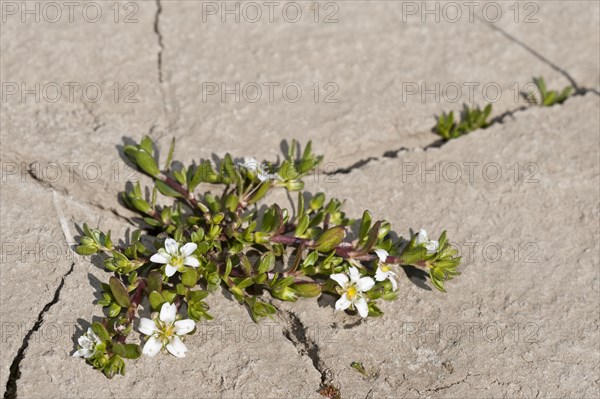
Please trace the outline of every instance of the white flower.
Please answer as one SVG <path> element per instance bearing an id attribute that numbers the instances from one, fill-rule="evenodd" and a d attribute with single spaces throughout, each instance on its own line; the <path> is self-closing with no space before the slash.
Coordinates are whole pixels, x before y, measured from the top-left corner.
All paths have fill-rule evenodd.
<path id="1" fill-rule="evenodd" d="M 192 319 L 187 319 L 175 321 L 177 313 L 177 308 L 175 304 L 170 304 L 167 302 L 162 305 L 159 316 L 153 319 L 143 318 L 140 319 L 139 331 L 149 337 L 143 349 L 143 354 L 150 356 L 155 356 L 164 346 L 172 354 L 178 358 L 185 357 L 185 352 L 187 352 L 187 348 L 181 339 L 182 336 L 191 332 L 195 327 L 195 323 Z"/>
<path id="2" fill-rule="evenodd" d="M 93 332 L 91 328 L 88 328 L 87 332 L 78 338 L 78 343 L 81 348 L 76 351 L 73 355 L 75 357 L 82 357 L 87 359 L 94 355 L 96 349 L 96 345 L 100 344 L 102 342 L 97 335 Z"/>
<path id="3" fill-rule="evenodd" d="M 349 274 L 343 273 L 332 274 L 330 278 L 337 282 L 341 288 L 342 297 L 335 304 L 336 310 L 344 310 L 350 307 L 352 308 L 356 308 L 361 317 L 365 318 L 368 314 L 368 305 L 363 293 L 371 289 L 375 283 L 371 277 L 361 277 L 358 269 L 354 267 L 349 267 Z"/>
<path id="4" fill-rule="evenodd" d="M 165 274 L 170 277 L 175 274 L 176 271 L 186 265 L 196 268 L 200 265 L 198 259 L 190 255 L 196 250 L 197 246 L 195 243 L 188 243 L 179 248 L 179 244 L 172 238 L 167 238 L 165 242 L 165 247 L 158 250 L 158 253 L 154 254 L 150 259 L 153 263 L 166 264 Z"/>
<path id="5" fill-rule="evenodd" d="M 392 285 L 393 291 L 397 290 L 397 283 L 395 277 L 397 277 L 396 273 L 391 270 L 391 265 L 387 264 L 386 260 L 389 255 L 388 252 L 382 249 L 375 249 L 375 253 L 376 253 L 379 259 L 378 267 L 375 276 L 375 280 L 380 281 L 384 281 L 387 279 L 389 279 Z"/>
<path id="6" fill-rule="evenodd" d="M 276 173 L 274 174 L 268 173 L 268 166 L 264 164 L 263 165 L 259 164 L 255 158 L 245 158 L 243 163 L 238 163 L 238 165 L 244 167 L 249 171 L 255 173 L 260 181 L 264 182 L 268 180 L 283 180 L 280 175 Z"/>
<path id="7" fill-rule="evenodd" d="M 415 243 L 416 245 L 425 244 L 425 248 L 426 248 L 428 253 L 432 253 L 436 252 L 439 246 L 439 242 L 436 240 L 429 240 L 427 232 L 423 229 L 422 229 L 418 232 Z"/>

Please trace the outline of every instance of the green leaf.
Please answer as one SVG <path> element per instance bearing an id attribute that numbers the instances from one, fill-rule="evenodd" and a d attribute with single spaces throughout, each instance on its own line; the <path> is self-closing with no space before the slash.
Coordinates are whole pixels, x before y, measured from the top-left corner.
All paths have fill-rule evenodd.
<path id="1" fill-rule="evenodd" d="M 258 272 L 260 274 L 273 270 L 273 269 L 275 265 L 275 257 L 274 253 L 269 251 L 262 255 L 262 256 L 259 263 Z"/>
<path id="2" fill-rule="evenodd" d="M 320 284 L 307 282 L 306 283 L 302 282 L 303 283 L 297 283 L 290 286 L 292 288 L 297 292 L 298 296 L 307 298 L 316 297 L 320 295 L 322 291 Z"/>
<path id="3" fill-rule="evenodd" d="M 181 275 L 182 283 L 184 286 L 189 287 L 194 287 L 196 284 L 198 280 L 198 274 L 195 268 L 191 267 L 187 267 L 185 272 Z"/>
<path id="4" fill-rule="evenodd" d="M 122 358 L 115 354 L 108 361 L 102 370 L 106 377 L 111 378 L 118 374 L 125 375 L 125 364 Z"/>
<path id="5" fill-rule="evenodd" d="M 149 273 L 148 276 L 147 280 L 148 284 L 148 289 L 150 292 L 155 291 L 160 292 L 162 289 L 162 273 L 159 272 L 155 270 Z"/>
<path id="6" fill-rule="evenodd" d="M 225 204 L 226 208 L 230 211 L 233 212 L 237 209 L 239 202 L 238 196 L 236 194 L 232 193 L 227 196 Z"/>
<path id="7" fill-rule="evenodd" d="M 437 267 L 435 267 L 430 269 L 430 276 L 432 283 L 438 290 L 442 292 L 446 292 L 444 286 L 444 282 L 446 279 L 446 275 L 443 270 L 444 269 Z"/>
<path id="8" fill-rule="evenodd" d="M 109 280 L 109 284 L 111 289 L 111 291 L 117 302 L 121 307 L 130 307 L 130 299 L 129 294 L 126 288 L 122 282 L 115 276 L 111 276 Z"/>
<path id="9" fill-rule="evenodd" d="M 136 152 L 135 156 L 135 160 L 138 167 L 148 174 L 153 177 L 157 177 L 160 173 L 155 161 L 149 153 L 141 149 Z"/>
<path id="10" fill-rule="evenodd" d="M 305 232 L 309 225 L 310 220 L 307 214 L 304 214 L 299 218 L 297 226 L 295 230 L 295 236 L 302 236 Z"/>
<path id="11" fill-rule="evenodd" d="M 366 237 L 369 231 L 369 229 L 371 225 L 372 218 L 370 212 L 366 209 L 363 214 L 359 230 L 359 239 L 362 240 Z"/>
<path id="12" fill-rule="evenodd" d="M 247 199 L 247 203 L 252 204 L 263 198 L 271 187 L 271 182 L 267 181 L 262 183 L 256 191 Z"/>
<path id="13" fill-rule="evenodd" d="M 379 232 L 382 221 L 377 221 L 373 226 L 369 232 L 367 240 L 361 250 L 362 253 L 366 253 L 370 252 L 377 242 L 379 236 Z"/>
<path id="14" fill-rule="evenodd" d="M 174 151 L 175 144 L 176 140 L 175 137 L 173 137 L 171 142 L 170 147 L 167 158 L 165 162 L 165 168 L 166 170 L 170 170 L 172 159 Z"/>
<path id="15" fill-rule="evenodd" d="M 338 245 L 342 242 L 346 235 L 345 227 L 341 226 L 334 226 L 323 233 L 319 238 L 316 243 L 317 247 L 315 248 L 322 253 L 331 251 Z"/>
<path id="16" fill-rule="evenodd" d="M 323 193 L 319 192 L 310 200 L 309 206 L 311 210 L 316 211 L 320 209 L 322 207 L 325 200 L 325 196 Z"/>
<path id="17" fill-rule="evenodd" d="M 84 256 L 91 255 L 97 253 L 99 249 L 97 247 L 93 247 L 84 245 L 78 245 L 76 249 L 76 252 L 80 255 Z"/>
<path id="18" fill-rule="evenodd" d="M 115 317 L 119 315 L 121 311 L 122 307 L 117 303 L 113 303 L 109 306 L 108 311 L 109 318 L 110 317 Z"/>
<path id="19" fill-rule="evenodd" d="M 204 299 L 209 295 L 209 291 L 200 290 L 197 290 L 193 291 L 188 291 L 188 300 L 191 302 L 196 302 L 200 301 Z"/>
<path id="20" fill-rule="evenodd" d="M 151 138 L 147 135 L 145 135 L 142 139 L 140 143 L 139 147 L 149 153 L 149 154 L 153 154 L 154 150 L 154 144 Z"/>
<path id="21" fill-rule="evenodd" d="M 177 295 L 177 293 L 173 291 L 169 290 L 163 290 L 161 293 L 161 294 L 166 301 L 172 304 L 174 300 Z"/>
<path id="22" fill-rule="evenodd" d="M 159 310 L 160 308 L 166 301 L 160 293 L 156 291 L 152 291 L 149 296 L 149 300 L 151 305 L 154 310 Z"/>
<path id="23" fill-rule="evenodd" d="M 142 350 L 140 346 L 136 344 L 127 344 L 113 343 L 112 349 L 115 354 L 122 357 L 129 359 L 136 359 L 140 357 L 142 353 Z"/>
<path id="24" fill-rule="evenodd" d="M 155 184 L 159 191 L 164 195 L 171 197 L 181 197 L 181 194 L 162 181 L 160 180 L 155 180 Z"/>
<path id="25" fill-rule="evenodd" d="M 98 322 L 94 322 L 91 327 L 93 332 L 104 342 L 106 342 L 110 340 L 110 336 L 104 325 Z"/>
<path id="26" fill-rule="evenodd" d="M 246 278 L 238 284 L 235 286 L 239 289 L 242 290 L 254 284 L 254 280 L 252 278 L 248 277 L 249 278 Z"/>
<path id="27" fill-rule="evenodd" d="M 317 262 L 319 255 L 318 251 L 312 251 L 314 252 L 310 252 L 306 257 L 303 263 L 303 266 L 306 267 L 314 265 Z"/>

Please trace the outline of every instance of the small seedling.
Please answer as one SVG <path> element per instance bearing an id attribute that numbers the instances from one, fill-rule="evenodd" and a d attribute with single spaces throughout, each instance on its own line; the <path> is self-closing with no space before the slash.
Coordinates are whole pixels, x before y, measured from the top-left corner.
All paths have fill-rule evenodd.
<path id="1" fill-rule="evenodd" d="M 357 362 L 355 361 L 351 363 L 351 367 L 353 368 L 363 375 L 363 376 L 368 377 L 369 375 L 365 369 L 362 363 L 363 362 Z"/>
<path id="2" fill-rule="evenodd" d="M 460 123 L 455 122 L 454 117 L 454 112 L 444 113 L 437 118 L 437 124 L 434 128 L 433 131 L 447 140 L 454 139 L 478 129 L 484 129 L 492 125 L 487 120 L 492 110 L 492 105 L 488 104 L 482 111 L 479 107 L 470 107 L 465 104 L 461 113 Z"/>
<path id="3" fill-rule="evenodd" d="M 324 397 L 328 399 L 341 399 L 340 389 L 332 385 L 325 385 L 319 390 L 319 394 Z"/>
<path id="4" fill-rule="evenodd" d="M 534 92 L 530 92 L 528 95 L 528 99 L 532 102 L 541 106 L 552 106 L 556 104 L 562 104 L 569 96 L 573 88 L 570 86 L 565 87 L 560 93 L 557 91 L 547 89 L 546 84 L 542 76 L 538 78 L 533 78 L 533 81 L 537 88 L 540 95 L 540 99 L 538 100 Z"/>
<path id="5" fill-rule="evenodd" d="M 109 377 L 126 372 L 124 360 L 169 353 L 176 357 L 184 357 L 188 349 L 184 342 L 188 334 L 195 332 L 197 323 L 214 318 L 205 299 L 212 293 L 225 289 L 241 304 L 246 307 L 255 322 L 276 313 L 276 300 L 294 302 L 302 298 L 312 298 L 327 294 L 336 298 L 335 311 L 348 311 L 363 318 L 380 316 L 379 300 L 390 301 L 398 297 L 397 274 L 401 266 L 410 265 L 427 271 L 434 287 L 444 292 L 444 283 L 458 274 L 459 257 L 443 232 L 437 240 L 431 240 L 424 230 L 404 239 L 391 231 L 391 224 L 384 220 L 374 221 L 368 210 L 364 212 L 361 220 L 354 222 L 341 210 L 343 202 L 334 198 L 327 201 L 323 192 L 312 195 L 303 192 L 303 178 L 314 172 L 323 158 L 312 153 L 310 142 L 303 151 L 293 141 L 282 162 L 268 163 L 247 159 L 235 162 L 228 153 L 216 165 L 205 159 L 186 167 L 172 161 L 174 142 L 170 147 L 164 168 L 160 169 L 155 145 L 148 136 L 138 144 L 124 146 L 124 153 L 139 170 L 151 178 L 154 187 L 143 189 L 138 182 L 122 193 L 124 204 L 143 218 L 136 220 L 139 228 L 116 243 L 109 233 L 83 226 L 76 253 L 97 257 L 111 275 L 101 286 L 101 298 L 96 302 L 104 308 L 105 318 L 93 324 L 78 340 L 78 347 L 74 355 L 82 358 Z M 294 212 L 274 203 L 259 209 L 259 201 L 264 200 L 268 191 L 277 189 L 299 192 Z M 142 347 L 130 338 L 135 327 L 145 338 Z M 340 397 L 334 387 L 325 387 L 324 392 L 332 398 Z M 155 312 L 147 317 L 139 317 L 140 305 Z M 201 192 L 198 187 L 219 189 L 219 193 Z M 358 231 L 357 237 L 347 237 L 349 231 Z"/>

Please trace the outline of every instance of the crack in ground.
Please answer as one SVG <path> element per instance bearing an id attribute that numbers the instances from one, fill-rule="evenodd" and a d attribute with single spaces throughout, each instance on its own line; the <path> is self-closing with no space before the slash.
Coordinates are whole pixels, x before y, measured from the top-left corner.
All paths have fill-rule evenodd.
<path id="1" fill-rule="evenodd" d="M 362 159 L 356 162 L 348 167 L 344 168 L 340 168 L 335 170 L 331 172 L 325 172 L 326 176 L 327 175 L 348 174 L 352 172 L 353 170 L 358 169 L 371 162 L 372 161 L 376 161 L 380 159 L 377 157 L 367 157 L 369 158 Z"/>
<path id="2" fill-rule="evenodd" d="M 584 96 L 589 93 L 593 93 L 600 97 L 600 91 L 594 88 L 588 88 L 579 85 L 569 72 L 562 68 L 522 41 L 499 27 L 492 24 L 479 17 L 476 17 L 489 28 L 498 32 L 512 42 L 523 48 L 529 53 L 565 77 L 570 83 L 575 90 L 573 94 L 566 99 L 563 103 L 567 101 L 572 97 Z M 397 158 L 400 152 L 413 152 L 417 150 L 427 151 L 432 148 L 440 148 L 451 140 L 439 139 L 423 147 L 416 147 L 411 149 L 406 147 L 401 147 L 396 150 L 389 150 L 383 153 L 382 158 Z M 359 169 L 372 161 L 378 161 L 381 157 L 371 157 L 360 160 L 347 168 L 343 168 L 330 172 L 325 172 L 326 175 L 348 174 L 357 169 Z M 533 104 L 529 106 L 522 106 L 513 110 L 509 110 L 491 119 L 489 127 L 495 124 L 502 124 L 507 117 L 515 118 L 514 114 L 528 110 L 533 106 L 538 106 Z M 469 134 L 479 130 L 484 130 L 485 128 L 469 132 Z"/>
<path id="3" fill-rule="evenodd" d="M 73 262 L 67 272 L 62 276 L 61 281 L 57 288 L 51 301 L 47 303 L 38 315 L 37 319 L 32 328 L 28 332 L 24 338 L 21 346 L 18 350 L 16 355 L 11 363 L 9 377 L 6 386 L 6 390 L 4 394 L 4 399 L 17 399 L 17 382 L 21 376 L 20 364 L 24 357 L 33 333 L 39 330 L 44 320 L 45 315 L 59 299 L 62 288 L 64 287 L 65 279 L 73 272 L 75 263 Z"/>
<path id="4" fill-rule="evenodd" d="M 564 76 L 571 84 L 575 90 L 574 96 L 577 95 L 583 95 L 591 92 L 599 96 L 600 96 L 600 92 L 596 89 L 592 88 L 580 87 L 574 78 L 570 75 L 568 71 L 562 68 L 525 43 L 496 25 L 484 20 L 480 17 L 476 16 L 478 19 L 491 29 L 500 33 L 510 41 L 516 44 L 524 49 L 532 55 L 550 67 Z"/>
<path id="5" fill-rule="evenodd" d="M 434 388 L 429 388 L 424 391 L 423 392 L 415 388 L 408 388 L 411 390 L 415 390 L 419 395 L 423 395 L 423 393 L 430 392 L 437 393 L 442 390 L 448 389 L 456 385 L 460 384 L 465 383 L 468 378 L 474 376 L 478 376 L 481 374 L 471 374 L 467 372 L 466 376 L 462 379 L 458 381 L 442 386 Z M 470 386 L 469 382 L 467 384 Z"/>
<path id="6" fill-rule="evenodd" d="M 170 130 L 175 126 L 179 118 L 179 105 L 169 84 L 168 79 L 165 79 L 163 67 L 163 53 L 165 52 L 166 48 L 164 41 L 164 37 L 160 28 L 160 20 L 163 10 L 161 0 L 155 0 L 156 6 L 156 12 L 154 17 L 153 28 L 154 33 L 157 38 L 158 46 L 159 48 L 157 54 L 157 68 L 159 87 L 161 97 L 163 112 L 166 119 L 166 128 L 163 130 Z M 156 138 L 161 139 L 165 133 L 163 132 Z M 152 130 L 156 127 L 157 126 L 153 126 Z"/>
<path id="7" fill-rule="evenodd" d="M 69 192 L 66 188 L 53 186 L 53 184 L 45 180 L 36 174 L 35 168 L 32 168 L 33 163 L 29 163 L 27 171 L 28 175 L 32 177 L 36 183 L 42 187 L 69 197 L 74 198 Z M 108 208 L 103 205 L 99 203 L 87 201 L 78 201 L 80 203 L 94 207 L 104 211 L 109 211 L 118 218 L 128 223 L 133 226 L 137 226 L 131 219 L 125 216 L 120 214 L 115 208 Z"/>
<path id="8" fill-rule="evenodd" d="M 164 48 L 163 38 L 160 30 L 159 23 L 160 17 L 162 10 L 161 0 L 156 0 L 156 4 L 157 8 L 155 15 L 154 22 L 154 32 L 157 37 L 159 48 L 157 55 L 157 59 L 158 79 L 161 84 L 163 82 L 162 59 L 162 55 Z"/>
<path id="9" fill-rule="evenodd" d="M 324 386 L 330 383 L 332 378 L 330 374 L 330 370 L 326 368 L 324 361 L 320 357 L 318 345 L 311 338 L 307 336 L 306 328 L 300 319 L 292 312 L 284 310 L 280 310 L 280 314 L 286 323 L 282 327 L 282 331 L 285 338 L 293 344 L 297 351 L 302 356 L 307 356 L 311 359 L 313 366 L 321 375 L 321 385 Z"/>
<path id="10" fill-rule="evenodd" d="M 497 31 L 509 40 L 514 43 L 518 45 L 547 65 L 564 76 L 572 85 L 578 92 L 580 89 L 577 83 L 573 77 L 565 70 L 557 65 L 528 45 L 507 32 L 499 27 L 485 21 L 477 16 L 478 19 L 491 29 Z"/>
<path id="11" fill-rule="evenodd" d="M 326 175 L 348 174 L 357 169 L 359 169 L 373 161 L 378 161 L 382 158 L 398 158 L 399 154 L 406 152 L 426 151 L 430 149 L 442 147 L 452 140 L 440 138 L 425 146 L 410 148 L 404 146 L 394 150 L 387 150 L 379 157 L 370 157 L 362 159 L 348 167 L 339 169 L 329 172 L 322 172 Z M 527 106 L 521 106 L 512 110 L 508 110 L 497 116 L 491 119 L 488 127 L 477 129 L 466 134 L 471 134 L 478 131 L 484 130 L 494 125 L 505 123 L 507 118 L 516 119 L 516 114 L 541 106 L 535 104 Z M 563 105 L 573 97 L 578 97 L 583 96 L 591 92 L 600 96 L 600 93 L 595 89 L 578 86 L 575 92 L 559 105 Z"/>

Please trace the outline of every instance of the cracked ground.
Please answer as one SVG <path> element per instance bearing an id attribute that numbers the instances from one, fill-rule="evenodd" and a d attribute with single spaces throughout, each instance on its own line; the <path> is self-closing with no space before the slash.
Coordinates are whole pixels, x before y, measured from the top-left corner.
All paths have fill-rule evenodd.
<path id="1" fill-rule="evenodd" d="M 423 23 L 420 2 L 360 1 L 319 3 L 297 2 L 303 15 L 282 14 L 282 2 L 270 21 L 267 7 L 256 23 L 253 12 L 221 21 L 222 2 L 176 1 L 92 2 L 84 19 L 81 2 L 70 19 L 65 5 L 59 18 L 41 2 L 0 2 L 1 157 L 0 380 L 6 398 L 88 397 L 317 398 L 321 384 L 339 386 L 342 398 L 600 397 L 599 155 L 600 7 L 596 1 L 494 2 L 503 17 L 493 21 L 477 7 L 472 21 L 464 8 L 462 18 L 428 16 Z M 277 160 L 282 140 L 313 141 L 313 148 L 326 156 L 319 174 L 307 181 L 307 190 L 346 199 L 346 213 L 359 218 L 365 207 L 403 234 L 423 227 L 434 233 L 446 229 L 463 256 L 462 275 L 448 284 L 448 294 L 437 293 L 416 273 L 401 279 L 398 301 L 383 304 L 384 317 L 362 321 L 333 311 L 333 302 L 308 300 L 282 305 L 278 317 L 255 326 L 244 309 L 219 292 L 208 299 L 215 320 L 201 324 L 189 341 L 187 358 L 159 357 L 128 362 L 126 376 L 109 380 L 71 355 L 87 320 L 102 315 L 96 289 L 109 274 L 71 250 L 83 222 L 124 237 L 135 215 L 120 204 L 118 194 L 129 180 L 150 183 L 120 158 L 123 144 L 148 134 L 164 152 L 173 136 L 178 140 L 175 157 L 185 163 L 215 155 Z M 446 143 L 431 131 L 436 115 L 461 108 L 462 103 L 483 104 L 492 97 L 494 125 Z M 560 106 L 540 107 L 529 104 L 521 96 L 534 76 L 544 76 L 550 89 L 572 86 L 575 94 Z M 365 365 L 366 377 L 349 366 L 355 360 Z M 286 195 L 279 193 L 265 200 L 287 203 Z M 281 91 L 286 84 L 303 91 L 298 99 L 294 91 Z M 431 2 L 428 9 L 443 8 L 444 2 Z M 38 20 L 21 7 L 39 11 Z M 103 16 L 95 23 L 93 7 Z"/>

